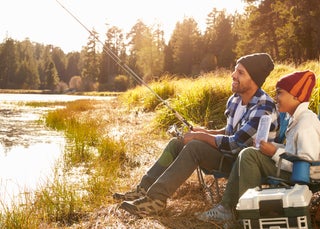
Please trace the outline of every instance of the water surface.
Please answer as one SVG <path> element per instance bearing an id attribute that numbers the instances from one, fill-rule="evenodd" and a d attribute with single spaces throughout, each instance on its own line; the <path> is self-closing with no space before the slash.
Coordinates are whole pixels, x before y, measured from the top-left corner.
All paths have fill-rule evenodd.
<path id="1" fill-rule="evenodd" d="M 80 96 L 64 95 L 21 94 L 0 94 L 0 203 L 3 205 L 8 205 L 16 199 L 21 197 L 21 193 L 32 191 L 48 180 L 52 175 L 55 164 L 64 152 L 65 142 L 63 133 L 51 130 L 45 126 L 43 122 L 38 121 L 51 109 L 56 108 L 40 107 L 33 107 L 25 105 L 28 102 L 43 102 L 66 101 L 72 101 L 82 99 L 110 99 L 110 97 Z"/>

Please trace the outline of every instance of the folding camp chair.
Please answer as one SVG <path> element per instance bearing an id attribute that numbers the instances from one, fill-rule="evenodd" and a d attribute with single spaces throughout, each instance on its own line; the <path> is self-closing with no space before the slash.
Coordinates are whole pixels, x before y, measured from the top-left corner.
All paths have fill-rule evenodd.
<path id="1" fill-rule="evenodd" d="M 223 154 L 223 155 L 220 160 L 219 164 L 219 168 L 215 170 L 211 170 L 209 171 L 199 167 L 197 169 L 197 174 L 200 185 L 205 192 L 205 193 L 209 195 L 210 201 L 212 204 L 214 200 L 214 194 L 212 188 L 213 184 L 215 184 L 216 193 L 219 200 L 221 199 L 219 183 L 220 178 L 228 178 L 230 171 L 231 173 L 231 167 L 229 171 L 225 169 L 224 170 L 224 166 L 229 160 L 229 164 L 234 162 L 234 157 L 236 156 L 229 154 Z M 212 175 L 214 179 L 211 183 L 206 181 L 204 178 L 205 175 Z"/>
<path id="2" fill-rule="evenodd" d="M 307 184 L 312 192 L 320 191 L 320 161 L 313 161 L 304 159 L 296 155 L 295 155 L 288 153 L 283 153 L 282 155 L 281 153 L 277 172 L 277 177 L 268 177 L 268 183 L 277 185 L 279 183 L 290 185 L 294 185 L 295 183 L 302 184 Z M 281 165 L 282 160 L 287 160 L 292 162 L 293 164 L 293 169 L 291 181 L 286 181 L 279 178 Z M 314 170 L 316 173 L 318 170 L 319 177 L 309 177 L 310 174 L 310 170 Z M 319 106 L 318 117 L 320 121 L 320 104 Z M 285 121 L 282 116 L 280 123 Z M 280 135 L 282 134 L 281 132 Z"/>
<path id="3" fill-rule="evenodd" d="M 220 200 L 221 199 L 219 183 L 220 178 L 225 178 L 227 179 L 231 171 L 232 170 L 229 171 L 224 169 L 225 162 L 229 160 L 234 161 L 235 161 L 235 159 L 236 155 L 228 154 L 224 154 L 220 161 L 219 166 L 219 168 L 215 170 L 208 171 L 200 167 L 197 168 L 197 174 L 200 185 L 205 192 L 205 193 L 209 195 L 210 201 L 213 202 L 213 198 L 214 194 L 212 189 L 213 183 L 215 184 L 215 188 L 217 195 L 218 200 Z M 288 119 L 286 115 L 286 113 L 280 113 L 280 126 L 279 135 L 275 141 L 280 143 L 284 141 L 285 137 L 285 133 L 287 128 L 288 123 Z M 204 178 L 205 175 L 212 175 L 214 179 L 212 183 L 207 183 L 205 179 Z"/>
<path id="4" fill-rule="evenodd" d="M 304 159 L 296 155 L 289 153 L 286 152 L 280 155 L 279 165 L 277 169 L 277 177 L 269 177 L 270 181 L 272 178 L 277 186 L 278 181 L 284 185 L 288 185 L 292 186 L 297 183 L 300 184 L 304 184 L 308 185 L 311 191 L 315 192 L 320 190 L 320 160 L 314 161 Z M 283 160 L 287 160 L 293 163 L 293 169 L 291 179 L 290 181 L 279 178 L 281 172 L 280 168 L 282 161 Z M 310 177 L 310 171 L 314 171 L 315 172 L 315 176 L 314 177 Z"/>
<path id="5" fill-rule="evenodd" d="M 272 187 L 287 186 L 291 187 L 297 184 L 303 184 L 308 185 L 310 191 L 314 194 L 320 191 L 320 160 L 313 161 L 304 159 L 299 156 L 295 155 L 286 152 L 282 154 L 281 153 L 276 176 L 276 177 L 269 176 L 267 179 L 267 183 Z M 285 180 L 280 178 L 281 169 L 281 164 L 283 160 L 287 160 L 293 163 L 292 175 L 290 180 Z M 313 200 L 310 207 L 311 213 L 312 218 L 319 222 L 320 222 L 320 195 L 314 195 L 315 198 Z M 319 110 L 318 117 L 320 121 L 320 105 Z M 312 173 L 312 175 L 309 174 Z"/>
<path id="6" fill-rule="evenodd" d="M 277 176 L 275 177 L 269 176 L 267 179 L 269 184 L 271 188 L 286 187 L 292 187 L 296 184 L 302 184 L 307 185 L 312 193 L 314 194 L 320 191 L 320 160 L 314 161 L 307 160 L 295 155 L 288 153 L 284 153 L 280 155 L 279 165 L 277 171 Z M 310 213 L 312 220 L 314 224 L 320 221 L 320 196 L 315 194 L 310 206 Z M 280 178 L 280 174 L 281 172 L 280 167 L 283 160 L 287 160 L 293 162 L 293 168 L 292 175 L 290 180 L 285 180 Z M 310 176 L 310 171 L 315 171 L 315 176 Z"/>

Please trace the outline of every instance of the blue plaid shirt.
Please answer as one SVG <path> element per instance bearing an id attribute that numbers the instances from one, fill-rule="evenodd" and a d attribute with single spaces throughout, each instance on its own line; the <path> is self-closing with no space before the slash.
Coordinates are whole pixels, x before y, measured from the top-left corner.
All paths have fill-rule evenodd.
<path id="1" fill-rule="evenodd" d="M 253 145 L 253 139 L 255 138 L 256 132 L 258 128 L 260 117 L 265 114 L 271 115 L 272 119 L 269 135 L 268 141 L 273 141 L 277 136 L 278 125 L 279 119 L 279 114 L 273 101 L 270 96 L 266 94 L 263 90 L 259 88 L 254 95 L 246 107 L 246 110 L 244 114 L 237 125 L 233 128 L 233 121 L 235 113 L 239 103 L 241 103 L 241 98 L 238 94 L 234 94 L 228 99 L 225 114 L 227 118 L 227 124 L 225 128 L 225 135 L 217 135 L 215 139 L 219 150 L 224 153 L 228 153 L 235 154 L 239 153 L 242 149 Z"/>

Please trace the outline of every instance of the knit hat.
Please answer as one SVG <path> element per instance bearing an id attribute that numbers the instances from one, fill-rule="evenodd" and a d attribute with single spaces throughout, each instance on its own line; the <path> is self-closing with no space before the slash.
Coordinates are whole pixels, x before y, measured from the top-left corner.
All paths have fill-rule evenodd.
<path id="1" fill-rule="evenodd" d="M 274 64 L 269 54 L 265 53 L 256 53 L 248 55 L 242 57 L 237 60 L 236 64 L 241 63 L 245 68 L 254 82 L 255 82 L 258 87 L 261 87 L 265 81 L 265 80 L 270 73 L 274 68 Z"/>
<path id="2" fill-rule="evenodd" d="M 300 102 L 305 102 L 309 101 L 312 91 L 313 87 L 315 86 L 316 80 L 314 73 L 308 70 L 305 71 L 297 72 L 296 72 L 286 75 L 279 79 L 276 85 L 277 88 L 280 88 L 285 90 L 295 97 L 297 97 Z"/>

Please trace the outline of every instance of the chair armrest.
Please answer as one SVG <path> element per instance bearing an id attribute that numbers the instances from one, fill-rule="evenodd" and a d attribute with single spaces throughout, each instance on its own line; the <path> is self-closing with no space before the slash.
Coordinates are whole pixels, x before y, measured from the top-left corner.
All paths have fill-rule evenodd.
<path id="1" fill-rule="evenodd" d="M 303 161 L 311 163 L 311 161 L 309 160 L 305 160 L 307 159 L 301 158 L 302 157 L 289 153 L 285 152 L 280 155 L 281 158 L 292 162 L 299 161 Z"/>
<path id="2" fill-rule="evenodd" d="M 282 159 L 287 160 L 293 163 L 291 181 L 298 183 L 305 183 L 309 184 L 310 182 L 310 178 L 314 179 L 318 179 L 319 169 L 315 169 L 320 166 L 320 161 L 308 160 L 299 156 L 295 155 L 286 152 L 282 154 L 281 153 L 280 157 L 277 170 L 277 177 L 281 176 L 280 175 L 280 171 Z"/>
<path id="3" fill-rule="evenodd" d="M 311 166 L 318 166 L 320 165 L 320 161 L 319 160 L 313 161 L 315 160 L 308 160 L 296 155 L 289 153 L 285 152 L 280 155 L 280 158 L 293 162 L 298 161 L 304 161 L 310 163 Z"/>

